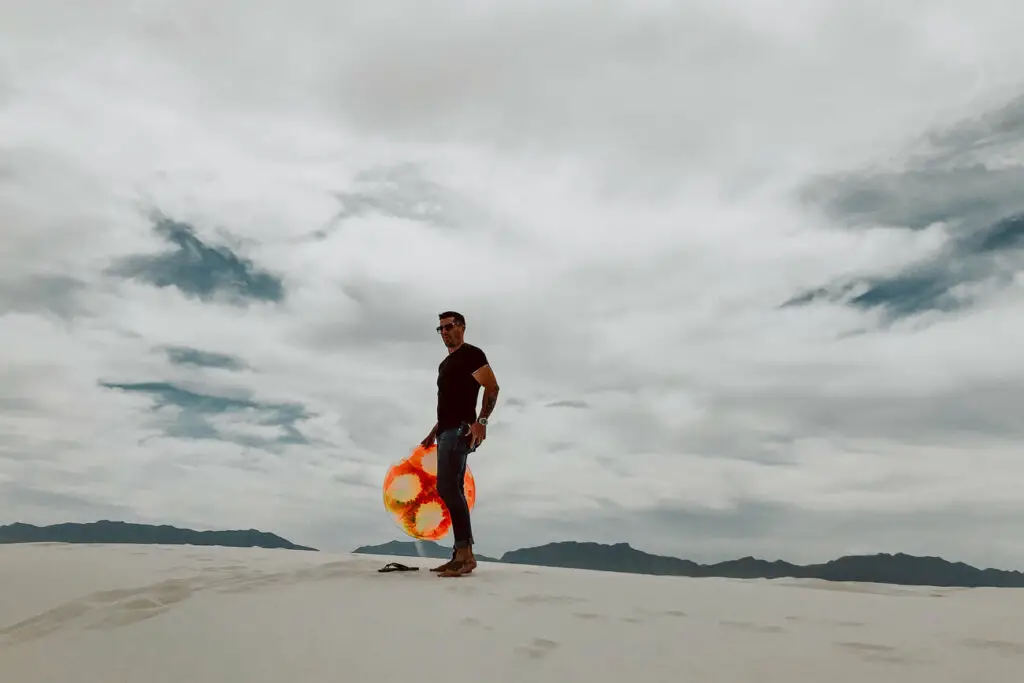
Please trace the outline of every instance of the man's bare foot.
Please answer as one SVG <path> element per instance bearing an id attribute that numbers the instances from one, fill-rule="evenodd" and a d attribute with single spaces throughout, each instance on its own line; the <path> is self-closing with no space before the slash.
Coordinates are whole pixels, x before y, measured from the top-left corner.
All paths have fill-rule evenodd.
<path id="1" fill-rule="evenodd" d="M 438 566 L 434 567 L 429 570 L 432 572 L 442 572 L 451 568 L 456 564 L 456 560 L 453 558 L 442 564 Z"/>

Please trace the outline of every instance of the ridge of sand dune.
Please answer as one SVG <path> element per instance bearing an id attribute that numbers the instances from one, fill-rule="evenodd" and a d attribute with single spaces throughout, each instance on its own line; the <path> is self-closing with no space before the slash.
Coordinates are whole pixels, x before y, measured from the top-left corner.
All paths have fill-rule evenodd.
<path id="1" fill-rule="evenodd" d="M 375 571 L 394 557 L 211 547 L 31 544 L 0 546 L 0 681 L 102 683 L 131 680 L 146 683 L 372 681 L 568 681 L 617 682 L 625 675 L 651 681 L 853 681 L 919 682 L 1019 680 L 1024 665 L 1024 589 L 948 589 L 809 581 L 666 577 L 483 563 L 473 577 L 444 580 L 424 570 L 437 560 L 400 559 L 422 571 L 384 574 Z"/>

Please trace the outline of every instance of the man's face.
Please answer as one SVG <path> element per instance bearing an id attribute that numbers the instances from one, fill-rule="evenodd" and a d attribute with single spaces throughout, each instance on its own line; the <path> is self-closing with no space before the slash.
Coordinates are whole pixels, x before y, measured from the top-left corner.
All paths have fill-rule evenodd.
<path id="1" fill-rule="evenodd" d="M 462 342 L 464 328 L 459 324 L 455 322 L 453 317 L 444 318 L 439 321 L 438 331 L 443 341 L 447 347 L 452 347 L 457 345 Z"/>

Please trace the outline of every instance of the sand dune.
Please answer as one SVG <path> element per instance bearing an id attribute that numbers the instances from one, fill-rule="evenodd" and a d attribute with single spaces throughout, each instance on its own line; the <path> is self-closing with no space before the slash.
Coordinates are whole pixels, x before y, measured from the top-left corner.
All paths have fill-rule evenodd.
<path id="1" fill-rule="evenodd" d="M 944 589 L 803 581 L 734 580 L 644 576 L 483 563 L 473 577 L 442 580 L 426 570 L 435 560 L 219 547 L 37 544 L 0 546 L 0 681 L 15 683 L 262 683 L 442 681 L 483 683 L 665 681 L 748 682 L 998 682 L 1024 680 L 1024 589 Z M 393 559 L 424 568 L 417 572 L 380 574 L 376 570 Z"/>

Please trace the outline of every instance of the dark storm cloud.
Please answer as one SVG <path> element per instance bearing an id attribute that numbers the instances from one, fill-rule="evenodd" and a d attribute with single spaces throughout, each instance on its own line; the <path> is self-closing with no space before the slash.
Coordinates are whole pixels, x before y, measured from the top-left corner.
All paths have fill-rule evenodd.
<path id="1" fill-rule="evenodd" d="M 241 370 L 248 367 L 243 361 L 235 356 L 224 354 L 203 351 L 188 347 L 172 346 L 164 349 L 169 361 L 176 365 L 189 365 L 199 367 L 206 367 L 233 370 Z"/>
<path id="2" fill-rule="evenodd" d="M 900 172 L 831 177 L 817 181 L 802 193 L 806 201 L 822 205 L 829 214 L 849 226 L 878 225 L 920 230 L 939 222 L 949 223 L 957 232 L 966 233 L 1011 215 L 1024 212 L 1024 167 L 991 169 L 978 164 L 949 168 L 928 167 L 913 168 Z"/>
<path id="3" fill-rule="evenodd" d="M 175 248 L 157 256 L 133 256 L 125 258 L 109 269 L 110 273 L 120 277 L 139 280 L 158 287 L 174 287 L 186 294 L 206 301 L 220 296 L 238 305 L 252 300 L 279 302 L 285 297 L 284 285 L 278 277 L 260 269 L 250 261 L 239 256 L 226 247 L 211 247 L 200 240 L 191 226 L 158 215 L 154 223 L 154 230 Z"/>
<path id="4" fill-rule="evenodd" d="M 924 152 L 908 158 L 905 170 L 884 173 L 865 172 L 822 177 L 808 184 L 802 194 L 805 200 L 822 206 L 832 215 L 849 225 L 880 224 L 917 230 L 939 222 L 948 222 L 962 234 L 996 223 L 1009 216 L 1024 213 L 1024 167 L 1021 163 L 992 165 L 978 156 L 983 152 L 1012 151 L 1011 145 L 1024 141 L 1024 95 L 999 109 L 928 135 L 929 146 Z"/>
<path id="5" fill-rule="evenodd" d="M 1000 148 L 1024 141 L 1024 94 L 1011 100 L 1004 106 L 970 121 L 965 121 L 948 129 L 934 132 L 929 136 L 929 140 L 935 148 L 930 161 L 935 164 L 949 162 L 966 155 Z"/>
<path id="6" fill-rule="evenodd" d="M 1003 148 L 1024 139 L 1024 98 L 1019 98 L 1000 110 L 932 135 L 929 153 L 911 160 L 906 171 L 880 174 L 864 173 L 820 179 L 804 190 L 803 199 L 821 205 L 826 212 L 850 227 L 882 225 L 896 229 L 921 230 L 942 222 L 950 235 L 948 243 L 933 257 L 894 273 L 841 280 L 793 296 L 784 306 L 800 306 L 824 299 L 867 310 L 878 309 L 889 321 L 930 311 L 951 312 L 976 304 L 975 295 L 963 293 L 964 286 L 986 284 L 1002 288 L 1012 283 L 1014 275 L 1024 267 L 1024 166 L 992 167 L 977 158 L 977 152 Z"/>
<path id="7" fill-rule="evenodd" d="M 1024 248 L 1024 213 L 1008 217 L 996 223 L 988 229 L 969 235 L 958 241 L 961 251 L 965 256 L 976 255 L 987 255 L 997 252 L 1012 251 Z"/>
<path id="8" fill-rule="evenodd" d="M 827 286 L 804 292 L 784 303 L 785 307 L 804 305 L 820 300 L 839 302 L 866 310 L 879 309 L 891 320 L 930 311 L 952 312 L 976 303 L 974 296 L 959 290 L 962 286 L 988 283 L 1002 287 L 1012 284 L 1015 273 L 1024 268 L 1024 213 L 1007 217 L 981 229 L 968 231 L 954 238 L 934 257 L 889 276 L 871 276 L 840 281 Z"/>
<path id="9" fill-rule="evenodd" d="M 153 411 L 169 406 L 174 406 L 183 409 L 173 423 L 165 429 L 169 436 L 192 439 L 218 439 L 248 446 L 261 447 L 288 444 L 309 444 L 308 440 L 296 426 L 296 422 L 310 417 L 303 406 L 290 403 L 277 404 L 256 402 L 245 399 L 219 396 L 194 392 L 164 382 L 138 383 L 111 383 L 102 382 L 101 386 L 109 389 L 147 394 L 153 398 Z M 244 411 L 255 411 L 250 421 L 255 425 L 280 427 L 283 432 L 281 436 L 271 439 L 256 436 L 227 434 L 217 428 L 207 420 L 208 415 L 240 413 Z"/>

